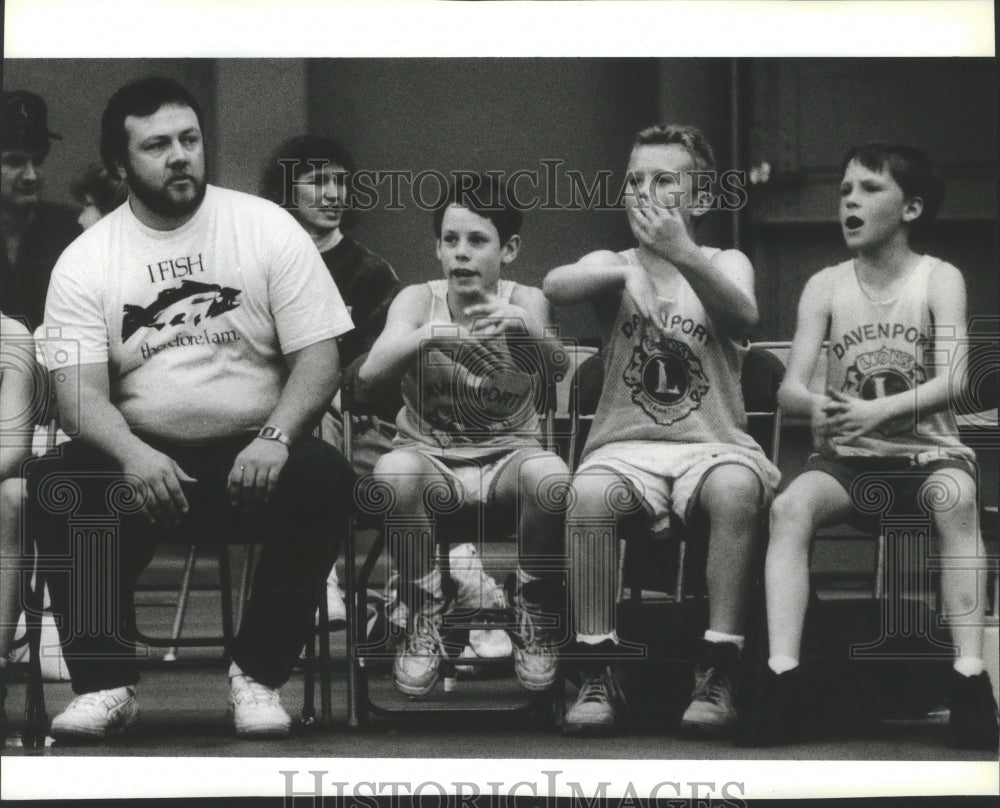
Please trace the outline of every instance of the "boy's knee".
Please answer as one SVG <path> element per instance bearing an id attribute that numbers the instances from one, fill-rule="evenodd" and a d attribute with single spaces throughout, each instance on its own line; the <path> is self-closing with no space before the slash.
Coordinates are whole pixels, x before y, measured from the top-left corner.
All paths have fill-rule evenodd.
<path id="1" fill-rule="evenodd" d="M 757 475 L 750 469 L 744 466 L 735 464 L 726 464 L 711 471 L 703 486 L 701 499 L 705 510 L 712 516 L 729 514 L 742 518 L 753 518 L 759 515 L 764 507 L 762 483 Z"/>
<path id="2" fill-rule="evenodd" d="M 25 481 L 21 478 L 10 478 L 0 482 L 0 500 L 5 514 L 10 514 L 21 508 L 25 495 Z"/>
<path id="3" fill-rule="evenodd" d="M 528 458 L 522 463 L 519 472 L 518 486 L 521 494 L 537 500 L 553 500 L 553 504 L 557 505 L 559 501 L 566 499 L 566 492 L 572 482 L 567 466 L 558 456 L 549 454 L 539 454 Z"/>
<path id="4" fill-rule="evenodd" d="M 978 506 L 976 484 L 969 473 L 957 469 L 947 468 L 934 472 L 922 485 L 918 496 L 922 504 L 939 519 L 946 518 L 967 520 L 975 518 Z"/>
<path id="5" fill-rule="evenodd" d="M 418 453 L 407 449 L 393 451 L 381 457 L 375 465 L 374 474 L 381 484 L 389 486 L 394 494 L 396 502 L 406 510 L 411 510 L 419 505 L 423 509 L 423 496 L 428 486 L 441 479 L 441 476 L 429 461 Z"/>
<path id="6" fill-rule="evenodd" d="M 572 480 L 570 499 L 568 505 L 568 517 L 573 518 L 615 518 L 633 512 L 639 504 L 631 486 L 615 473 L 595 471 L 575 475 Z"/>
<path id="7" fill-rule="evenodd" d="M 772 536 L 786 528 L 794 526 L 812 527 L 814 520 L 812 511 L 804 502 L 801 497 L 793 495 L 786 491 L 776 497 L 771 506 L 769 517 Z"/>

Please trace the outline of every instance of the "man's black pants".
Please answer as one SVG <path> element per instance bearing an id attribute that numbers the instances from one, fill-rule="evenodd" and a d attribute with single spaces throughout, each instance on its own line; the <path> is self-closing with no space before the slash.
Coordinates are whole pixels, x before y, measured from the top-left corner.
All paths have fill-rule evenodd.
<path id="1" fill-rule="evenodd" d="M 197 482 L 183 485 L 189 508 L 178 527 L 153 526 L 140 510 L 135 487 L 126 481 L 116 461 L 83 441 L 73 439 L 45 457 L 30 462 L 27 475 L 29 498 L 25 528 L 38 547 L 40 567 L 44 570 L 66 662 L 76 694 L 134 684 L 139 680 L 135 639 L 134 585 L 161 541 L 187 542 L 193 536 L 217 537 L 229 543 L 261 543 L 262 547 L 250 598 L 231 654 L 243 672 L 269 687 L 278 687 L 288 679 L 305 642 L 313 638 L 315 612 L 329 572 L 336 559 L 353 502 L 354 474 L 342 453 L 312 436 L 293 443 L 270 502 L 249 514 L 229 503 L 226 480 L 236 456 L 254 437 L 245 434 L 194 447 L 143 439 L 175 460 Z"/>

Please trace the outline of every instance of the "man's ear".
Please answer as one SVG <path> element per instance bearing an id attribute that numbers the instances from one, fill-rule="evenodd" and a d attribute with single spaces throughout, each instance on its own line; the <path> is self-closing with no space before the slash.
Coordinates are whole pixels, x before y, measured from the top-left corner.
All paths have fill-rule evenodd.
<path id="1" fill-rule="evenodd" d="M 919 218 L 923 211 L 924 203 L 922 198 L 918 196 L 908 199 L 905 203 L 902 216 L 903 222 L 912 222 Z"/>
<path id="2" fill-rule="evenodd" d="M 511 263 L 517 256 L 521 245 L 521 240 L 519 234 L 513 234 L 503 246 L 501 252 L 501 257 L 502 263 L 507 264 Z"/>

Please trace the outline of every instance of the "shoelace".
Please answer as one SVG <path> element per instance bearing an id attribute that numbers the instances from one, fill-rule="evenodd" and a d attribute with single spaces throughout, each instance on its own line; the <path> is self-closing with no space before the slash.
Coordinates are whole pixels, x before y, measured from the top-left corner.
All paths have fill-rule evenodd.
<path id="1" fill-rule="evenodd" d="M 429 616 L 421 613 L 416 615 L 414 622 L 414 629 L 407 638 L 406 652 L 411 655 L 426 656 L 437 654 L 443 655 L 445 653 L 444 644 L 437 626 Z"/>
<path id="2" fill-rule="evenodd" d="M 610 695 L 606 684 L 602 675 L 594 675 L 586 680 L 581 688 L 578 700 L 583 703 L 604 702 L 610 701 Z"/>
<path id="3" fill-rule="evenodd" d="M 103 707 L 109 709 L 125 701 L 127 697 L 123 698 L 118 697 L 107 691 L 95 691 L 80 695 L 74 700 L 73 707 L 78 708 L 93 709 L 99 707 Z"/>
<path id="4" fill-rule="evenodd" d="M 273 704 L 278 702 L 278 695 L 275 691 L 256 681 L 244 676 L 244 681 L 243 685 L 236 688 L 234 694 L 234 701 L 243 704 Z"/>
<path id="5" fill-rule="evenodd" d="M 517 633 L 518 644 L 526 651 L 539 651 L 543 648 L 538 635 L 538 630 L 531 613 L 522 600 L 519 597 L 515 606 L 518 618 L 518 635 Z"/>
<path id="6" fill-rule="evenodd" d="M 697 701 L 704 701 L 716 705 L 724 700 L 728 690 L 726 680 L 724 675 L 718 672 L 717 668 L 710 668 L 707 672 L 704 679 L 697 688 L 692 698 Z"/>

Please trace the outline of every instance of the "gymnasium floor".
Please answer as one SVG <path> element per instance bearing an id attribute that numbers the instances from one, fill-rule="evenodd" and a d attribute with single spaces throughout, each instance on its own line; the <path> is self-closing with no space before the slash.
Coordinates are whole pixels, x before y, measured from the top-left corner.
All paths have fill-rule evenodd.
<path id="1" fill-rule="evenodd" d="M 225 664 L 218 649 L 180 649 L 177 662 L 162 662 L 162 649 L 152 649 L 138 689 L 141 717 L 134 733 L 99 746 L 75 747 L 52 745 L 43 751 L 20 749 L 18 738 L 8 739 L 5 755 L 93 756 L 384 757 L 696 760 L 768 760 L 991 761 L 996 757 L 988 753 L 954 751 L 944 745 L 945 717 L 941 712 L 920 718 L 884 722 L 861 737 L 834 738 L 793 746 L 764 749 L 738 748 L 727 742 L 679 738 L 673 729 L 641 725 L 613 738 L 565 738 L 555 727 L 540 725 L 525 715 L 462 716 L 429 723 L 415 719 L 389 719 L 374 717 L 360 731 L 347 728 L 344 631 L 331 633 L 333 726 L 296 726 L 292 737 L 282 742 L 237 741 L 225 712 L 228 690 Z M 523 703 L 523 696 L 509 667 L 485 677 L 459 679 L 457 691 L 445 694 L 440 683 L 430 698 L 410 707 L 456 707 Z M 217 591 L 194 590 L 184 631 L 210 633 L 216 629 Z M 387 669 L 372 676 L 372 694 L 382 705 L 406 708 L 408 701 L 393 690 Z M 296 720 L 301 714 L 304 675 L 298 670 L 282 691 L 282 703 Z M 50 682 L 45 686 L 49 716 L 57 715 L 73 696 L 68 682 Z M 161 606 L 139 608 L 140 624 L 169 632 L 172 610 Z M 25 685 L 15 677 L 7 701 L 7 712 L 16 728 L 23 715 Z"/>

